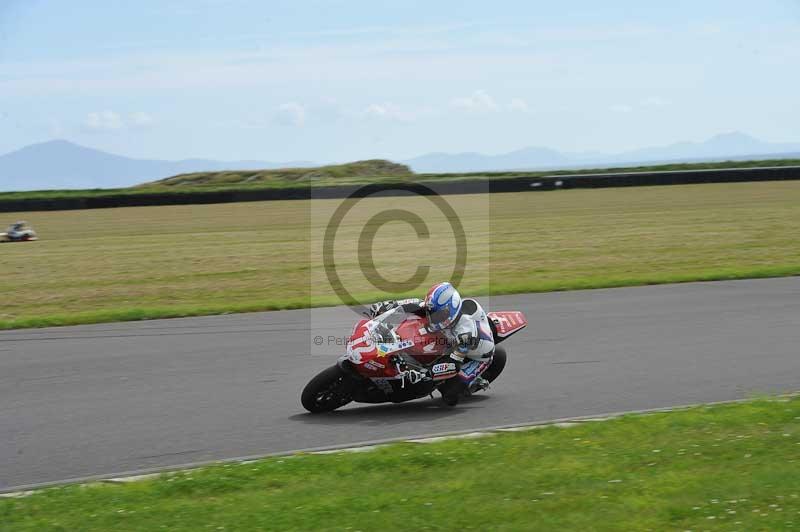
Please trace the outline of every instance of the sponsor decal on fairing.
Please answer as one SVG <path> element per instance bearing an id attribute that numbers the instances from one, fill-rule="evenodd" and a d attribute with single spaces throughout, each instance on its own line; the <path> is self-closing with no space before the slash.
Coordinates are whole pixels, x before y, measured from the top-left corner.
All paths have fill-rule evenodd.
<path id="1" fill-rule="evenodd" d="M 431 371 L 434 380 L 440 380 L 452 377 L 452 376 L 456 375 L 456 364 L 451 362 L 446 362 L 444 363 L 439 363 L 432 366 Z"/>

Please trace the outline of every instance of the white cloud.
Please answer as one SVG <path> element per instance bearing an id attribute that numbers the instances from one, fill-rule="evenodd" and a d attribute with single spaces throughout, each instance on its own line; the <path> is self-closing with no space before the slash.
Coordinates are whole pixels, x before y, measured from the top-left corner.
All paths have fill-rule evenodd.
<path id="1" fill-rule="evenodd" d="M 392 103 L 373 103 L 368 106 L 360 113 L 362 117 L 369 118 L 398 121 L 403 122 L 409 122 L 413 121 L 421 114 L 425 112 L 424 110 L 405 110 Z"/>
<path id="2" fill-rule="evenodd" d="M 642 100 L 641 105 L 651 107 L 662 107 L 670 104 L 670 102 L 660 97 L 656 96 L 652 96 Z"/>
<path id="3" fill-rule="evenodd" d="M 458 97 L 451 100 L 450 105 L 455 108 L 465 110 L 471 112 L 494 112 L 500 110 L 500 105 L 487 93 L 483 90 L 476 90 L 470 96 L 462 97 Z"/>
<path id="4" fill-rule="evenodd" d="M 92 131 L 117 131 L 129 128 L 140 128 L 150 126 L 154 121 L 153 117 L 147 113 L 143 112 L 137 112 L 131 113 L 125 116 L 110 110 L 98 111 L 88 113 L 84 122 L 85 128 Z"/>
<path id="5" fill-rule="evenodd" d="M 616 104 L 611 106 L 610 105 L 610 110 L 617 113 L 629 113 L 633 112 L 634 108 L 632 106 L 625 104 Z"/>
<path id="6" fill-rule="evenodd" d="M 395 118 L 399 116 L 395 108 L 390 104 L 371 104 L 365 109 L 363 114 L 368 117 L 383 118 Z"/>
<path id="7" fill-rule="evenodd" d="M 104 131 L 119 130 L 123 128 L 124 124 L 121 116 L 113 111 L 105 110 L 106 111 L 92 112 L 88 113 L 85 123 L 85 125 L 88 129 L 98 131 Z"/>
<path id="8" fill-rule="evenodd" d="M 288 102 L 279 106 L 275 114 L 275 119 L 279 124 L 291 126 L 302 127 L 305 123 L 307 115 L 306 108 L 302 105 L 295 102 Z"/>
<path id="9" fill-rule="evenodd" d="M 450 102 L 451 107 L 469 112 L 482 113 L 505 111 L 519 113 L 527 113 L 531 112 L 530 106 L 525 99 L 518 97 L 512 98 L 508 103 L 500 102 L 483 90 L 476 90 L 469 96 L 465 96 L 453 98 Z"/>
<path id="10" fill-rule="evenodd" d="M 131 126 L 136 127 L 146 127 L 152 125 L 154 121 L 153 117 L 149 114 L 144 112 L 135 112 L 130 115 L 130 122 Z"/>
<path id="11" fill-rule="evenodd" d="M 530 108 L 526 100 L 519 98 L 513 98 L 507 108 L 511 111 L 526 113 L 530 112 Z"/>

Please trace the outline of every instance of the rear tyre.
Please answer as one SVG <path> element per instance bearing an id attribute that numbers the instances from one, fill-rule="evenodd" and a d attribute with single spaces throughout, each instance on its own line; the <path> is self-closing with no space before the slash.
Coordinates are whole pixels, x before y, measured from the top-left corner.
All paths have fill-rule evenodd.
<path id="1" fill-rule="evenodd" d="M 301 395 L 301 402 L 304 408 L 312 413 L 330 412 L 353 401 L 351 391 L 352 383 L 348 374 L 339 367 L 335 365 L 323 371 L 313 378 L 304 388 Z"/>
<path id="2" fill-rule="evenodd" d="M 492 362 L 490 366 L 483 372 L 482 377 L 492 383 L 502 372 L 507 362 L 507 353 L 503 346 L 496 346 Z"/>

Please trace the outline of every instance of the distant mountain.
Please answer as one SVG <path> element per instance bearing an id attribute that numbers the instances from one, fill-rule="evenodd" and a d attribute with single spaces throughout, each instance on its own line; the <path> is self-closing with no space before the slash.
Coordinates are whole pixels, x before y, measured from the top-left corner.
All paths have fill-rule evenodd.
<path id="1" fill-rule="evenodd" d="M 771 143 L 765 142 L 740 132 L 719 134 L 703 142 L 698 143 L 688 142 L 681 142 L 662 147 L 647 148 L 626 152 L 615 157 L 616 160 L 633 161 L 647 161 L 733 157 L 755 155 L 781 154 L 800 151 L 800 143 Z"/>
<path id="2" fill-rule="evenodd" d="M 548 167 L 569 164 L 571 160 L 569 156 L 551 149 L 538 147 L 530 147 L 504 154 L 496 155 L 485 155 L 474 152 L 470 152 L 454 154 L 440 153 L 431 153 L 402 162 L 418 172 L 468 172 L 510 169 L 532 167 Z"/>
<path id="3" fill-rule="evenodd" d="M 111 154 L 62 140 L 55 140 L 28 146 L 0 157 L 0 191 L 56 189 L 109 188 L 123 187 L 160 179 L 182 173 L 204 171 L 287 168 L 313 166 L 308 162 L 288 162 L 282 163 L 258 161 L 234 161 L 228 162 L 198 159 L 176 161 L 137 159 Z"/>
<path id="4" fill-rule="evenodd" d="M 200 159 L 190 159 L 177 161 L 137 159 L 116 155 L 85 147 L 63 140 L 56 140 L 28 146 L 0 157 L 0 191 L 56 189 L 109 188 L 124 187 L 162 179 L 180 174 L 229 170 L 267 170 L 283 168 L 308 168 L 316 165 L 306 161 L 275 162 L 255 161 L 220 161 Z M 543 147 L 530 147 L 498 155 L 487 155 L 473 152 L 452 154 L 444 153 L 432 153 L 401 162 L 417 172 L 470 172 L 624 166 L 646 163 L 687 162 L 776 158 L 800 158 L 800 143 L 768 143 L 742 133 L 735 132 L 717 135 L 703 142 L 681 142 L 665 146 L 640 149 L 614 154 L 589 152 L 575 153 L 563 152 Z"/>
<path id="5" fill-rule="evenodd" d="M 533 147 L 498 155 L 485 155 L 478 153 L 461 153 L 457 154 L 433 153 L 402 161 L 418 172 L 457 172 L 573 168 L 591 166 L 626 166 L 643 163 L 688 162 L 709 161 L 731 159 L 756 159 L 800 154 L 800 143 L 768 143 L 739 132 L 717 135 L 703 142 L 680 142 L 665 146 L 640 149 L 615 154 L 559 152 L 551 149 Z"/>

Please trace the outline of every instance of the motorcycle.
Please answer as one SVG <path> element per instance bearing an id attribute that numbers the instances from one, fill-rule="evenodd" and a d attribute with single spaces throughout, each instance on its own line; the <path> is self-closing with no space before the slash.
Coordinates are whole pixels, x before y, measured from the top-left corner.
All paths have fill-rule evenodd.
<path id="1" fill-rule="evenodd" d="M 455 366 L 448 361 L 449 344 L 443 333 L 428 331 L 427 318 L 408 313 L 398 325 L 390 327 L 378 320 L 365 318 L 357 322 L 346 344 L 346 351 L 335 364 L 316 375 L 304 388 L 301 395 L 301 404 L 311 413 L 330 412 L 351 402 L 366 403 L 402 402 L 430 396 L 448 380 L 437 376 L 460 378 L 446 372 L 448 364 Z M 487 312 L 495 346 L 494 355 L 481 375 L 482 381 L 477 379 L 462 393 L 470 394 L 481 390 L 479 382 L 489 383 L 497 379 L 506 365 L 507 353 L 500 343 L 527 326 L 527 320 L 522 312 L 516 311 Z M 465 306 L 471 300 L 465 299 Z"/>
<path id="2" fill-rule="evenodd" d="M 0 242 L 19 242 L 34 241 L 38 239 L 36 232 L 33 229 L 28 223 L 24 221 L 14 223 L 10 226 L 5 233 L 0 233 Z"/>

